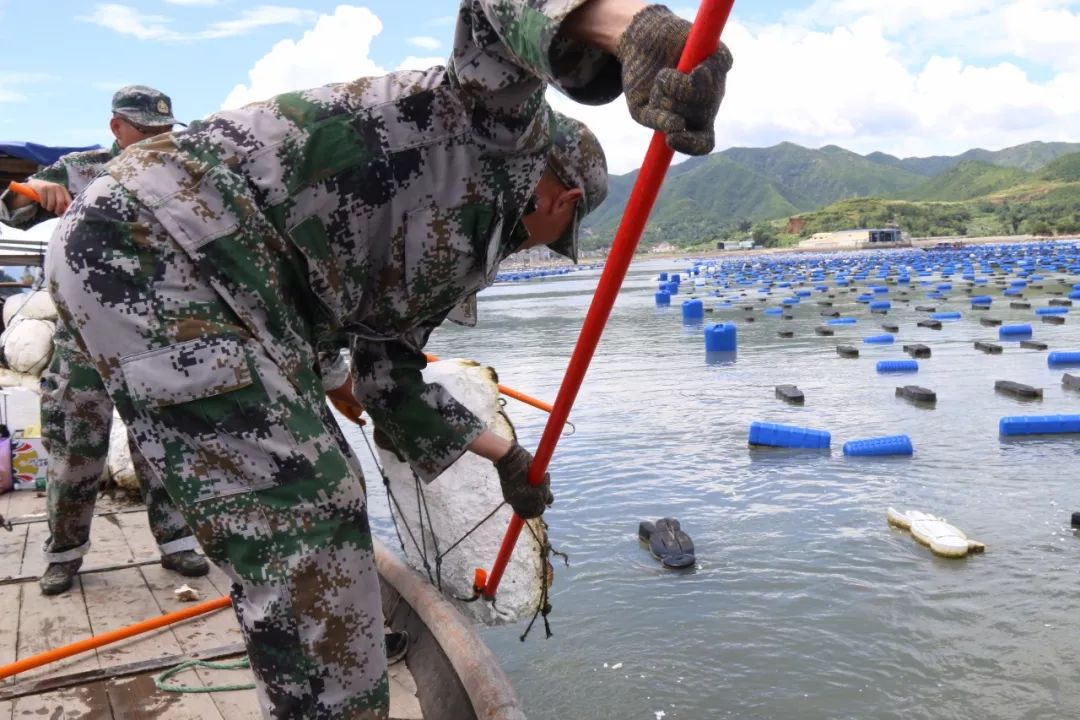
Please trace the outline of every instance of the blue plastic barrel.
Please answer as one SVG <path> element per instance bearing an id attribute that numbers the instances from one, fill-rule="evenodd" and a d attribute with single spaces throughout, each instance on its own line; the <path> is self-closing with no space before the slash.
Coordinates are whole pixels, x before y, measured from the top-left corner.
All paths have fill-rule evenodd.
<path id="1" fill-rule="evenodd" d="M 894 341 L 894 336 L 890 334 L 882 334 L 880 335 L 870 336 L 863 338 L 863 342 L 869 344 L 892 344 Z"/>
<path id="2" fill-rule="evenodd" d="M 1051 315 L 1064 315 L 1068 313 L 1069 309 L 1068 307 L 1054 306 L 1037 308 L 1035 312 L 1038 316 Z"/>
<path id="3" fill-rule="evenodd" d="M 767 308 L 763 311 L 764 315 L 772 316 L 779 316 L 783 314 L 783 308 Z"/>
<path id="4" fill-rule="evenodd" d="M 980 295 L 976 296 L 972 296 L 970 299 L 972 305 L 988 305 L 992 303 L 992 296 L 986 295 Z"/>
<path id="5" fill-rule="evenodd" d="M 1012 416 L 1002 417 L 999 422 L 999 431 L 1001 435 L 1008 436 L 1044 434 L 1080 433 L 1080 415 L 1051 415 L 1049 416 Z"/>
<path id="6" fill-rule="evenodd" d="M 936 320 L 956 320 L 961 318 L 962 316 L 960 312 L 937 312 L 931 314 L 929 318 Z"/>
<path id="7" fill-rule="evenodd" d="M 657 306 L 669 306 L 671 296 L 668 292 L 664 291 L 659 291 L 655 293 L 655 302 Z"/>
<path id="8" fill-rule="evenodd" d="M 887 300 L 872 301 L 869 306 L 871 310 L 887 310 L 891 308 L 891 302 Z"/>
<path id="9" fill-rule="evenodd" d="M 913 455 L 913 444 L 907 435 L 895 435 L 849 441 L 843 444 L 843 455 L 848 456 L 876 456 L 899 455 Z"/>
<path id="10" fill-rule="evenodd" d="M 704 315 L 704 309 L 703 302 L 697 298 L 691 300 L 687 300 L 682 303 L 682 316 L 684 321 L 694 321 L 703 319 Z"/>
<path id="11" fill-rule="evenodd" d="M 663 282 L 668 281 L 669 277 L 667 272 L 661 272 L 659 275 L 659 281 Z"/>
<path id="12" fill-rule="evenodd" d="M 832 318 L 827 320 L 826 323 L 828 325 L 848 325 L 856 323 L 856 319 L 848 317 L 841 317 L 839 318 Z"/>
<path id="13" fill-rule="evenodd" d="M 1073 290 L 1068 295 L 1069 299 L 1078 300 L 1080 300 L 1080 290 Z"/>
<path id="14" fill-rule="evenodd" d="M 676 273 L 673 273 L 670 277 L 670 281 L 676 284 L 680 283 L 681 279 L 680 274 Z"/>
<path id="15" fill-rule="evenodd" d="M 678 294 L 679 288 L 679 282 L 668 282 L 666 286 L 666 292 L 673 296 Z"/>
<path id="16" fill-rule="evenodd" d="M 881 373 L 900 372 L 918 372 L 918 364 L 916 360 L 882 360 L 877 362 L 876 367 L 877 372 Z"/>
<path id="17" fill-rule="evenodd" d="M 718 323 L 705 325 L 704 331 L 706 352 L 724 352 L 735 351 L 737 348 L 737 332 L 735 323 Z"/>
<path id="18" fill-rule="evenodd" d="M 1002 325 L 999 329 L 999 338 L 1005 339 L 1004 338 L 1020 336 L 1027 336 L 1032 334 L 1032 326 L 1029 324 L 1011 324 L 1009 325 Z"/>
<path id="19" fill-rule="evenodd" d="M 1054 351 L 1049 353 L 1047 362 L 1049 366 L 1070 365 L 1080 365 L 1080 351 Z"/>
<path id="20" fill-rule="evenodd" d="M 750 427 L 748 442 L 752 445 L 759 445 L 777 447 L 819 449 L 830 447 L 831 437 L 830 432 L 794 426 L 761 422 L 753 422 Z"/>

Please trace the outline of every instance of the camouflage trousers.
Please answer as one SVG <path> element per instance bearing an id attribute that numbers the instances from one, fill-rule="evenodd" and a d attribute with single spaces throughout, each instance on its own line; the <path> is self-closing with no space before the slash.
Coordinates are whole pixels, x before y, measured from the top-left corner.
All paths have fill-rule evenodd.
<path id="1" fill-rule="evenodd" d="M 78 334 L 135 441 L 166 487 L 209 558 L 231 577 L 233 605 L 243 632 L 264 714 L 272 718 L 384 720 L 389 704 L 380 592 L 359 464 L 330 413 L 313 360 L 287 374 L 273 361 L 264 344 L 277 341 L 272 326 L 259 326 L 257 337 L 233 310 L 238 290 L 222 287 L 166 230 L 109 176 L 102 176 L 83 192 L 65 214 L 50 253 L 48 275 L 62 320 Z M 267 309 L 265 317 L 303 312 L 303 302 L 280 284 L 287 275 L 284 268 L 266 270 L 247 257 L 236 262 L 237 273 L 250 272 L 266 287 L 261 302 L 281 304 Z M 234 230 L 246 236 L 216 239 L 229 253 L 245 242 L 262 243 L 248 224 Z"/>
<path id="2" fill-rule="evenodd" d="M 53 358 L 42 378 L 42 437 L 49 459 L 47 470 L 47 512 L 50 534 L 43 547 L 47 563 L 64 562 L 81 558 L 89 551 L 91 525 L 101 477 L 107 461 L 113 406 L 98 372 L 74 341 L 72 334 L 60 323 L 55 334 Z M 130 442 L 133 465 L 147 509 L 150 527 L 163 555 L 193 549 L 198 546 L 190 529 L 135 444 Z"/>

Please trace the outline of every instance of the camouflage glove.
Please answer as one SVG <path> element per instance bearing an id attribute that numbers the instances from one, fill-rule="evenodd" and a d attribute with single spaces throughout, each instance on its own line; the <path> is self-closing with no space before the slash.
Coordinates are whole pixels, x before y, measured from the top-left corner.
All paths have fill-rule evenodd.
<path id="1" fill-rule="evenodd" d="M 617 54 L 622 64 L 622 81 L 631 116 L 640 124 L 665 133 L 667 143 L 673 150 L 690 155 L 705 155 L 712 151 L 715 143 L 713 124 L 725 91 L 726 75 L 733 63 L 731 53 L 723 44 L 688 75 L 675 70 L 689 34 L 691 23 L 679 17 L 662 5 L 650 5 L 636 14 L 618 42 Z"/>
<path id="2" fill-rule="evenodd" d="M 498 473 L 504 499 L 521 519 L 531 519 L 541 516 L 547 507 L 553 503 L 553 496 L 550 489 L 550 476 L 546 472 L 542 483 L 538 486 L 533 486 L 528 483 L 528 474 L 533 459 L 531 454 L 516 442 L 506 454 L 494 464 Z"/>

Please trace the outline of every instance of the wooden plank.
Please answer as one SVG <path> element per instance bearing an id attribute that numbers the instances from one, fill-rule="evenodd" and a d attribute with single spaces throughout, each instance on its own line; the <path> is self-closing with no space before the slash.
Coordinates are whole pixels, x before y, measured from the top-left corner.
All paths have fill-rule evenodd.
<path id="1" fill-rule="evenodd" d="M 18 609 L 21 596 L 20 588 L 15 586 L 0 587 L 0 664 L 7 664 L 15 661 L 17 648 L 19 615 Z M 0 719 L 4 714 L 0 712 Z"/>
<path id="2" fill-rule="evenodd" d="M 11 720 L 14 707 L 14 701 L 0 701 L 0 720 Z"/>
<path id="3" fill-rule="evenodd" d="M 229 608 L 174 625 L 173 632 L 185 653 L 193 655 L 221 645 L 244 642 L 234 611 Z M 170 612 L 182 608 L 185 603 L 177 602 L 173 590 L 184 583 L 200 591 L 200 601 L 218 597 L 220 593 L 209 576 L 200 578 L 184 578 L 159 566 L 146 566 L 142 572 L 162 612 Z M 254 690 L 208 694 L 223 717 L 257 720 L 262 717 Z M 199 668 L 190 673 L 184 673 L 177 680 L 183 684 L 200 684 L 207 686 L 246 684 L 254 681 L 251 670 L 216 670 Z"/>
<path id="4" fill-rule="evenodd" d="M 20 591 L 18 638 L 16 659 L 21 659 L 89 637 L 92 631 L 81 589 L 80 579 L 76 578 L 72 590 L 56 596 L 43 596 L 36 584 L 25 584 L 13 587 Z M 95 652 L 91 651 L 17 675 L 19 681 L 34 678 L 38 678 L 61 672 L 73 672 L 98 668 L 98 661 Z"/>
<path id="5" fill-rule="evenodd" d="M 40 695 L 23 697 L 12 701 L 12 718 L 20 720 L 47 718 L 51 720 L 113 720 L 114 716 L 110 708 L 109 698 L 104 685 L 99 682 L 89 685 Z"/>
<path id="6" fill-rule="evenodd" d="M 160 551 L 149 526 L 148 514 L 144 511 L 139 513 L 114 514 L 100 519 L 96 519 L 96 522 L 115 522 L 118 526 L 127 543 L 132 556 L 137 560 L 153 558 L 160 558 Z"/>
<path id="7" fill-rule="evenodd" d="M 0 529 L 0 579 L 18 577 L 21 572 L 22 561 L 25 551 L 29 526 L 23 525 L 14 527 L 12 531 Z"/>
<path id="8" fill-rule="evenodd" d="M 109 696 L 114 717 L 126 720 L 136 720 L 164 718 L 171 720 L 224 720 L 206 694 L 190 694 L 159 691 L 155 685 L 153 675 L 144 675 L 113 682 L 109 687 Z M 187 673 L 185 679 L 187 685 L 197 685 L 198 679 Z"/>
<path id="9" fill-rule="evenodd" d="M 5 517 L 18 517 L 46 512 L 47 499 L 44 493 L 30 490 L 19 490 L 6 494 L 9 504 L 5 513 Z"/>
<path id="10" fill-rule="evenodd" d="M 29 575 L 39 576 L 44 572 L 46 565 L 43 556 L 42 546 L 50 534 L 46 523 L 27 525 L 27 534 L 18 575 L 23 576 Z"/>
<path id="11" fill-rule="evenodd" d="M 123 627 L 161 614 L 161 610 L 143 576 L 140 567 L 84 576 L 83 580 L 87 611 L 95 634 Z M 110 685 L 109 695 L 114 714 L 121 717 L 147 717 L 131 713 L 141 707 L 167 709 L 169 718 L 221 718 L 211 698 L 204 695 L 164 693 L 155 688 L 152 680 L 133 679 Z M 98 649 L 98 654 L 103 667 L 181 654 L 182 650 L 171 628 L 164 628 L 151 633 L 147 633 Z"/>

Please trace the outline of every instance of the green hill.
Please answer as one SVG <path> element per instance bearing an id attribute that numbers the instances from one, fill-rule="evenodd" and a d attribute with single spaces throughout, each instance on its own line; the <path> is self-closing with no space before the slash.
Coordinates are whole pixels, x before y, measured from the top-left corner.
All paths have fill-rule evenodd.
<path id="1" fill-rule="evenodd" d="M 1019 169 L 998 166 L 979 161 L 965 161 L 953 166 L 910 190 L 896 195 L 899 199 L 931 201 L 952 201 L 967 200 L 984 196 L 1010 188 L 1022 183 L 1028 179 L 1029 174 Z"/>
<path id="2" fill-rule="evenodd" d="M 834 145 L 810 150 L 789 142 L 766 148 L 733 148 L 704 157 L 692 158 L 671 168 L 642 241 L 643 248 L 662 240 L 681 246 L 713 244 L 717 239 L 743 239 L 753 224 L 755 238 L 774 237 L 785 231 L 789 217 L 797 216 L 805 221 L 801 234 L 898 222 L 909 235 L 1015 234 L 1048 228 L 1052 232 L 1069 232 L 1080 210 L 1080 143 L 1034 142 L 996 151 L 973 149 L 960 155 L 900 159 L 884 153 L 857 154 Z M 610 177 L 608 200 L 586 219 L 583 247 L 592 248 L 610 244 L 638 172 Z"/>
<path id="3" fill-rule="evenodd" d="M 1038 175 L 1040 179 L 1065 182 L 1075 182 L 1080 181 L 1080 152 L 1060 157 L 1044 167 Z"/>

